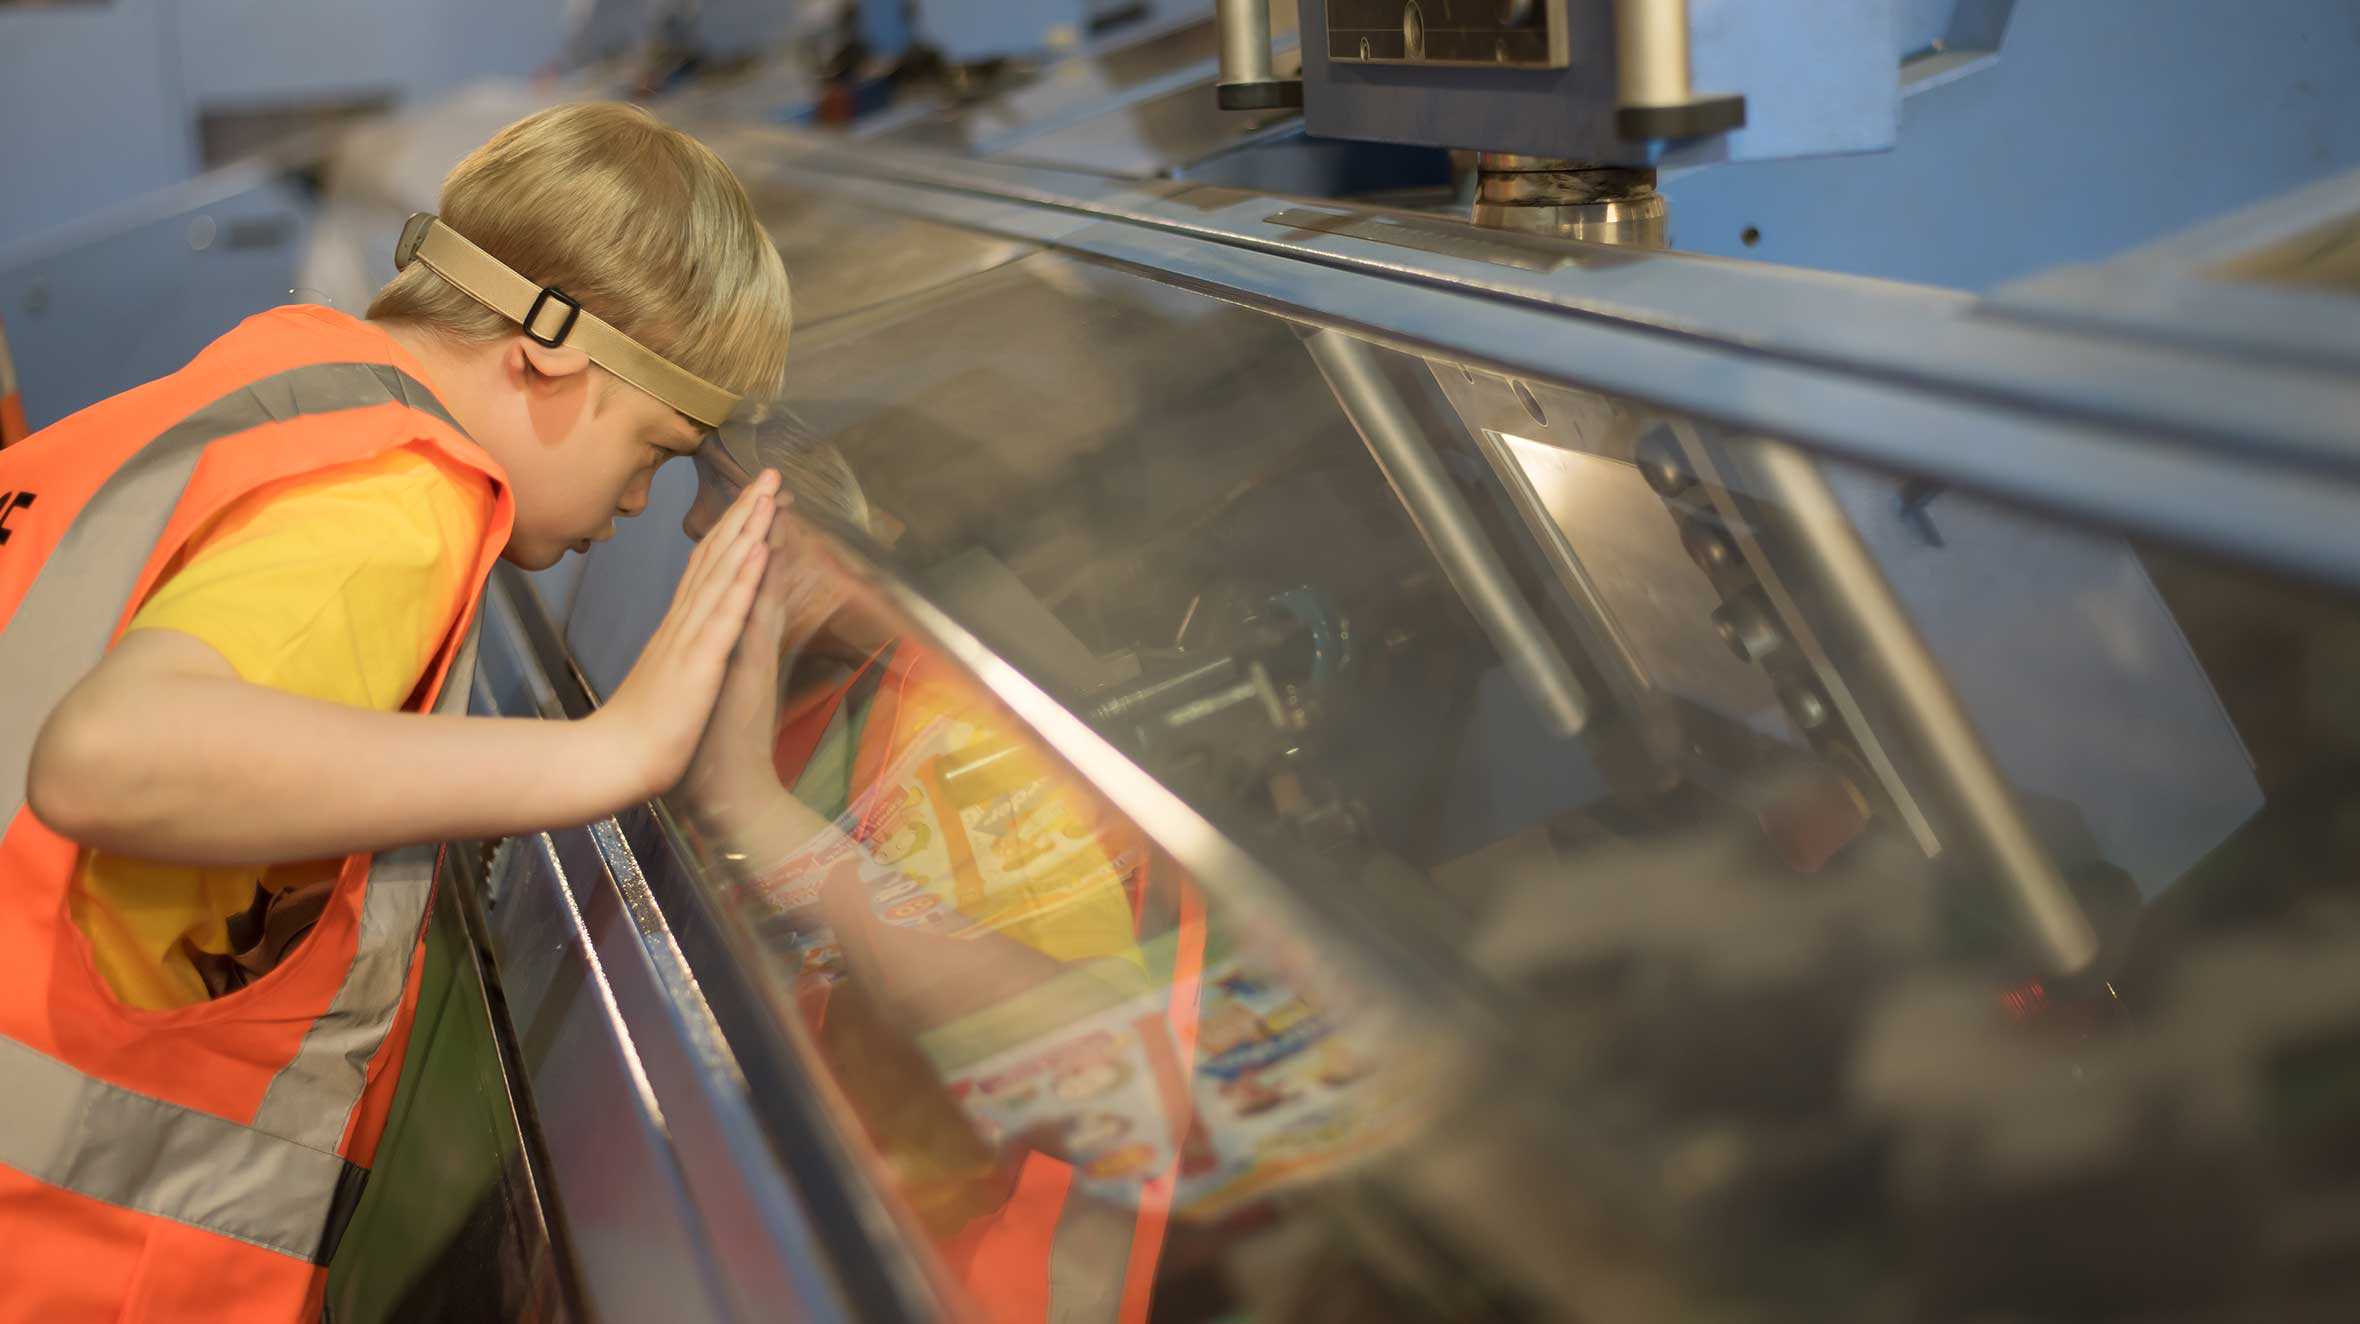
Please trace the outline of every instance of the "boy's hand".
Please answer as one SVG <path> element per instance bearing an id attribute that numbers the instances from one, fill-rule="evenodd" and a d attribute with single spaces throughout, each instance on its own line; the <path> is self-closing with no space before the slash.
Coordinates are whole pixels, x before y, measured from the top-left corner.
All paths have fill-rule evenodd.
<path id="1" fill-rule="evenodd" d="M 778 691 L 788 612 L 787 521 L 774 518 L 767 542 L 766 566 L 746 623 L 733 652 L 704 736 L 677 788 L 688 808 L 711 826 L 737 826 L 785 793 L 773 770 L 771 752 L 777 729 Z"/>
<path id="2" fill-rule="evenodd" d="M 746 624 L 735 649 L 703 739 L 675 793 L 707 828 L 732 836 L 776 836 L 765 824 L 781 817 L 802 821 L 774 766 L 774 748 L 779 726 L 781 673 L 789 660 L 825 622 L 843 595 L 843 574 L 790 519 L 773 519 L 766 568 Z M 742 851 L 751 843 L 739 840 L 733 844 Z"/>
<path id="3" fill-rule="evenodd" d="M 611 771 L 625 780 L 633 800 L 664 794 L 680 779 L 706 727 L 756 596 L 769 550 L 779 475 L 767 469 L 746 489 L 700 543 L 681 578 L 670 608 L 628 675 L 604 705 L 581 725 L 596 738 L 598 758 L 612 760 Z"/>

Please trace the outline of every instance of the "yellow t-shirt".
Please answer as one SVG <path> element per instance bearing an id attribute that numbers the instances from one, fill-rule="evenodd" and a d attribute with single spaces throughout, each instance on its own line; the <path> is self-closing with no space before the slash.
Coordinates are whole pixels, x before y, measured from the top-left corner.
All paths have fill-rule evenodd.
<path id="1" fill-rule="evenodd" d="M 308 697 L 387 712 L 405 706 L 443 642 L 446 625 L 469 589 L 477 550 L 495 503 L 486 478 L 419 445 L 264 487 L 240 499 L 200 531 L 135 615 L 128 629 L 171 629 L 196 637 L 223 655 L 245 681 Z M 250 909 L 258 886 L 275 890 L 334 877 L 340 861 L 244 868 L 190 869 L 86 851 L 72 898 L 73 919 L 90 938 L 96 966 L 118 997 L 131 1006 L 157 1008 L 196 1004 L 209 996 L 195 955 L 230 953 L 228 921 Z"/>

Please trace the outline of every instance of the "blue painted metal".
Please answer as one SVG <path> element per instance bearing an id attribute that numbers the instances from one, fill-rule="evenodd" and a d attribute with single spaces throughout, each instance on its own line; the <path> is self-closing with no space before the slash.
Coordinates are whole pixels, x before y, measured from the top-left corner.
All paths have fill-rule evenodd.
<path id="1" fill-rule="evenodd" d="M 1743 94 L 1747 99 L 1746 128 L 1678 144 L 1623 140 L 1614 125 L 1618 94 L 1609 6 L 1601 0 L 1571 0 L 1567 8 L 1572 57 L 1566 69 L 1533 71 L 1331 64 L 1324 44 L 1326 0 L 1303 0 L 1305 124 L 1315 134 L 1633 164 L 1684 164 L 1877 149 L 1893 142 L 1899 96 L 1895 72 L 1902 50 L 1893 0 L 1691 0 L 1693 81 L 1700 91 Z"/>
<path id="2" fill-rule="evenodd" d="M 262 167 L 232 167 L 100 212 L 86 220 L 0 248 L 0 315 L 6 316 L 29 424 L 36 429 L 101 399 L 177 369 L 243 317 L 293 300 L 297 267 L 310 232 L 312 205 L 295 184 Z"/>
<path id="3" fill-rule="evenodd" d="M 2232 7 L 2203 0 L 2024 0 L 2014 8 L 1995 64 L 1905 100 L 1898 146 L 1876 155 L 1722 165 L 1664 179 L 1674 248 L 1979 291 L 2060 263 L 2090 261 L 2359 164 L 2360 152 L 2360 12 L 2346 0 L 2260 0 Z"/>
<path id="4" fill-rule="evenodd" d="M 169 46 L 168 0 L 121 0 L 107 5 L 0 7 L 0 247 L 185 178 L 196 168 L 195 140 L 177 84 L 178 65 Z"/>

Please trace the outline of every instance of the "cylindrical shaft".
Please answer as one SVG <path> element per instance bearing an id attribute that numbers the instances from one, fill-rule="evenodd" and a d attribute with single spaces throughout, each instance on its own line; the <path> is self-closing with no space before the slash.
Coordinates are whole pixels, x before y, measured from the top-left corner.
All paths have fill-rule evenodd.
<path id="1" fill-rule="evenodd" d="M 1620 104 L 1627 107 L 1681 106 L 1691 102 L 1688 0 L 1615 0 L 1614 12 Z"/>
<path id="2" fill-rule="evenodd" d="M 1494 644 L 1508 670 L 1554 735 L 1568 736 L 1581 732 L 1589 718 L 1589 699 L 1554 642 L 1517 589 L 1511 575 L 1441 462 L 1363 341 L 1325 329 L 1308 335 L 1307 346 L 1347 418 L 1355 426 L 1463 603 Z"/>
<path id="3" fill-rule="evenodd" d="M 1224 84 L 1263 84 L 1274 80 L 1268 0 L 1216 0 L 1216 20 L 1219 43 L 1219 81 Z"/>

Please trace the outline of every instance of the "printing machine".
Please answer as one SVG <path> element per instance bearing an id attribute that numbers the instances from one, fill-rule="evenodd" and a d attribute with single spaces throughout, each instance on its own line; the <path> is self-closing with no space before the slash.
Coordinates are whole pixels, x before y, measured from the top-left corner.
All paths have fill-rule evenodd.
<path id="1" fill-rule="evenodd" d="M 1953 43 L 1896 52 L 1896 28 L 1938 7 L 1561 0 L 1491 5 L 1306 0 L 1297 66 L 1244 2 L 1219 24 L 1173 30 L 1149 56 L 1055 67 L 997 96 L 838 137 L 674 107 L 745 179 L 795 278 L 798 325 L 785 394 L 799 436 L 832 444 L 866 494 L 868 528 L 791 508 L 804 574 L 848 615 L 937 661 L 968 697 L 965 744 L 927 765 L 943 832 L 983 858 L 973 896 L 877 873 L 870 924 L 980 951 L 1013 929 L 977 921 L 1053 802 L 1185 899 L 1168 915 L 1135 896 L 1137 951 L 1011 981 L 947 956 L 933 978 L 958 1015 L 919 1015 L 890 995 L 811 1015 L 813 989 L 893 982 L 813 939 L 686 800 L 447 856 L 419 1051 L 332 1292 L 336 1318 L 985 1319 L 993 1291 L 954 1252 L 1028 1153 L 1071 1165 L 1067 1212 L 1140 1233 L 1122 1264 L 1153 1290 L 1061 1312 L 1162 1320 L 2347 1319 L 2360 1299 L 2360 911 L 2354 910 L 2360 639 L 2360 175 L 2334 178 L 2137 250 L 1979 295 L 1665 250 L 1656 171 L 1891 145 L 1908 80 L 1973 75 L 1972 3 L 1951 9 Z M 487 605 L 477 711 L 553 718 L 590 712 L 632 665 L 687 559 L 695 474 L 665 471 L 653 507 L 564 581 L 501 572 Z"/>

